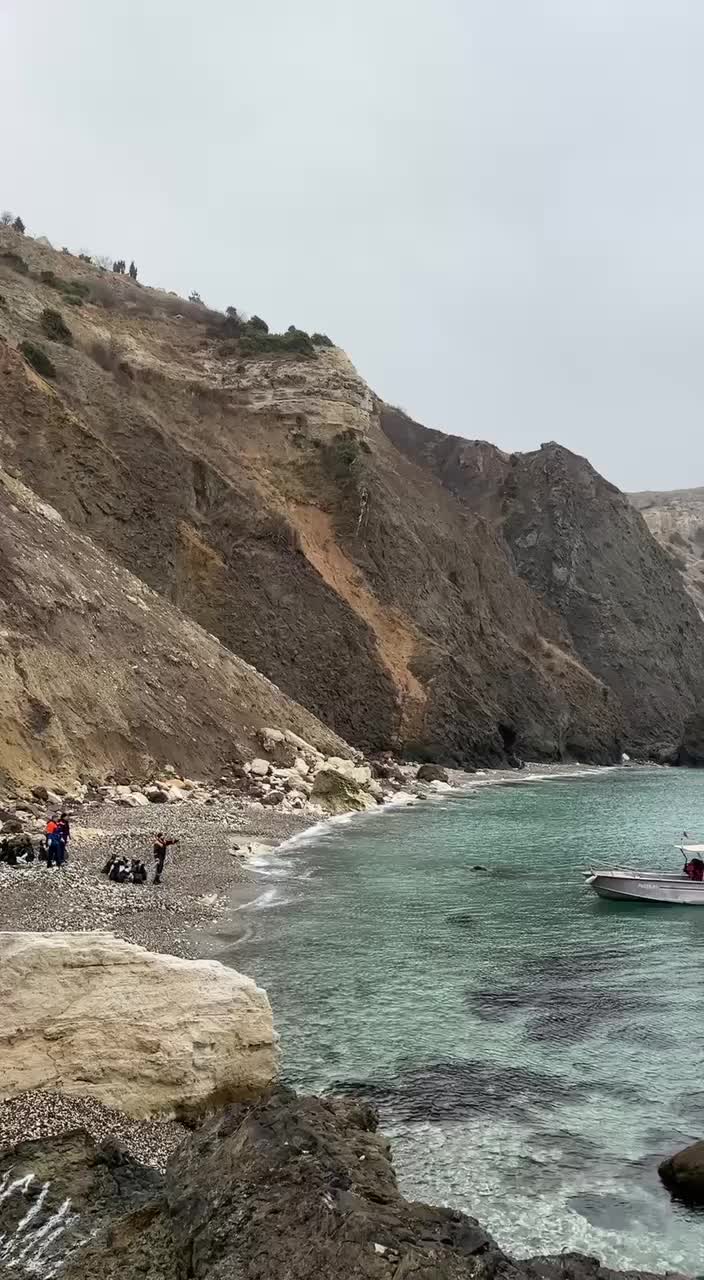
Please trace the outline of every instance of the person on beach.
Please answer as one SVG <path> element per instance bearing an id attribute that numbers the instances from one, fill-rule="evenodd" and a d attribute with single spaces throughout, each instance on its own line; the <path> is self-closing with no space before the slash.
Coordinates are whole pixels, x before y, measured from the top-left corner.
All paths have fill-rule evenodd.
<path id="1" fill-rule="evenodd" d="M 65 860 L 67 856 L 67 846 L 70 839 L 70 823 L 68 815 L 65 811 L 62 811 L 58 820 L 58 825 L 63 847 L 63 855 Z"/>
<path id="2" fill-rule="evenodd" d="M 153 851 L 153 856 L 156 864 L 153 884 L 160 884 L 168 847 L 177 844 L 178 840 L 173 838 L 167 839 L 162 832 L 158 832 L 155 837 L 155 841 Z"/>
<path id="3" fill-rule="evenodd" d="M 46 825 L 45 832 L 47 843 L 47 867 L 55 866 L 59 867 L 63 866 L 65 854 L 65 843 L 63 838 L 63 834 L 55 815 L 49 819 Z"/>
<path id="4" fill-rule="evenodd" d="M 133 884 L 141 884 L 146 883 L 148 877 L 146 867 L 143 861 L 138 858 L 132 858 L 131 865 L 130 879 Z"/>

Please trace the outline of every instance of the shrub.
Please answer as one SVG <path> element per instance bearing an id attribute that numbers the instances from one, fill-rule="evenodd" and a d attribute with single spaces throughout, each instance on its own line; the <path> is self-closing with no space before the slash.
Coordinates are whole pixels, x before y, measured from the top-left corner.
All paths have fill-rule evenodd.
<path id="1" fill-rule="evenodd" d="M 43 377 L 54 379 L 57 375 L 57 371 L 53 363 L 45 351 L 41 348 L 27 341 L 23 341 L 20 345 L 20 350 L 27 361 L 34 369 L 38 373 Z"/>
<path id="2" fill-rule="evenodd" d="M 228 306 L 225 310 L 225 314 L 228 319 L 241 322 L 241 318 L 236 307 L 232 306 Z"/>
<path id="3" fill-rule="evenodd" d="M 78 255 L 79 260 L 87 263 L 92 264 L 92 260 L 91 256 L 84 251 L 80 251 Z"/>
<path id="4" fill-rule="evenodd" d="M 74 306 L 81 306 L 84 300 L 90 296 L 91 288 L 90 284 L 80 280 L 74 280 L 70 281 L 59 281 L 57 287 L 64 297 L 67 303 Z"/>
<path id="5" fill-rule="evenodd" d="M 40 318 L 40 323 L 46 335 L 53 341 L 61 342 L 67 345 L 71 345 L 73 340 L 71 331 L 66 324 L 60 312 L 50 308 L 47 308 L 42 311 Z"/>
<path id="6" fill-rule="evenodd" d="M 107 309 L 113 309 L 116 305 L 116 300 L 114 288 L 107 280 L 99 278 L 91 282 L 90 291 L 90 299 L 94 304 L 99 305 Z"/>
<path id="7" fill-rule="evenodd" d="M 7 251 L 0 255 L 0 262 L 20 274 L 27 275 L 29 272 L 28 264 L 17 254 L 11 251 Z"/>
<path id="8" fill-rule="evenodd" d="M 315 349 L 308 334 L 292 327 L 285 334 L 273 334 L 247 328 L 240 339 L 240 352 L 244 355 L 273 354 L 296 354 L 308 357 L 315 355 Z"/>
<path id="9" fill-rule="evenodd" d="M 9 226 L 13 221 L 13 216 L 11 212 L 5 209 L 0 215 L 0 224 L 4 226 Z"/>
<path id="10" fill-rule="evenodd" d="M 247 323 L 247 328 L 264 333 L 269 333 L 269 326 L 262 318 L 254 314 Z"/>
<path id="11" fill-rule="evenodd" d="M 96 255 L 94 259 L 95 264 L 103 270 L 107 271 L 111 270 L 113 261 L 109 255 Z"/>
<path id="12" fill-rule="evenodd" d="M 14 230 L 20 234 L 24 234 L 26 229 L 23 221 L 19 215 L 14 219 L 14 222 L 12 224 Z"/>
<path id="13" fill-rule="evenodd" d="M 197 290 L 192 290 L 189 295 L 188 302 L 195 304 L 201 304 L 202 300 L 200 295 Z"/>
<path id="14" fill-rule="evenodd" d="M 314 345 L 324 347 L 333 347 L 334 344 L 328 335 L 316 332 L 311 335 L 311 340 Z"/>

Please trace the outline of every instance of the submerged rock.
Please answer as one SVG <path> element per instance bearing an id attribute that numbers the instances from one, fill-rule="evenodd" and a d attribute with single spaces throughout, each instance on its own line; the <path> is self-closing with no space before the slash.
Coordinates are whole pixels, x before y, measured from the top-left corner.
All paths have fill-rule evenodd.
<path id="1" fill-rule="evenodd" d="M 663 1182 L 669 1190 L 682 1199 L 691 1203 L 704 1204 L 704 1141 L 697 1141 L 660 1164 L 658 1172 Z"/>
<path id="2" fill-rule="evenodd" d="M 247 977 L 212 960 L 192 961 L 156 954 L 106 933 L 0 933 L 0 960 L 5 992 L 0 1013 L 0 1054 L 3 1064 L 0 1097 L 9 1098 L 31 1088 L 60 1088 L 63 1093 L 88 1095 L 136 1117 L 159 1112 L 184 1114 L 225 1100 L 257 1097 L 275 1078 L 278 1065 L 278 1042 L 266 993 Z"/>

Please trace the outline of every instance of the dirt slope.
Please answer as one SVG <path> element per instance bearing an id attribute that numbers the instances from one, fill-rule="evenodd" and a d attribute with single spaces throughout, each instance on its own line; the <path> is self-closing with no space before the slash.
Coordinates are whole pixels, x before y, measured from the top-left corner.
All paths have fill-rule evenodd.
<path id="1" fill-rule="evenodd" d="M 251 757 L 256 748 L 256 729 L 266 726 L 289 727 L 324 750 L 349 751 L 333 734 L 203 630 L 71 528 L 56 510 L 36 498 L 22 483 L 0 470 L 0 785 L 54 780 L 70 787 L 77 779 L 101 779 L 110 772 L 123 772 L 130 778 L 151 776 L 158 765 L 169 762 L 189 773 L 211 774 L 227 761 Z"/>
<path id="2" fill-rule="evenodd" d="M 528 757 L 614 759 L 633 735 L 616 686 L 578 645 L 565 616 L 517 570 L 512 551 L 488 504 L 459 502 L 420 456 L 404 454 L 382 429 L 381 407 L 342 351 L 327 348 L 310 357 L 251 355 L 237 341 L 223 340 L 222 318 L 155 289 L 150 291 L 7 231 L 0 234 L 0 441 L 7 466 L 103 548 L 349 741 L 369 749 L 389 747 L 461 762 L 500 762 L 514 751 Z M 26 340 L 43 345 L 56 366 L 56 379 L 38 378 L 17 349 Z M 44 308 L 58 308 L 72 333 L 70 346 L 45 338 L 41 317 Z M 88 294 L 79 308 L 67 304 L 55 282 L 77 281 Z M 488 447 L 486 486 L 503 457 Z M 641 737 L 660 745 L 660 725 L 653 721 Z M 28 270 L 2 257 L 3 250 L 20 254 Z"/>
<path id="3" fill-rule="evenodd" d="M 533 453 L 508 455 L 484 442 L 462 440 L 429 431 L 391 409 L 383 412 L 384 429 L 397 446 L 424 466 L 469 508 L 481 512 L 504 542 L 521 577 L 563 621 L 580 660 L 609 687 L 621 707 L 624 745 L 628 751 L 668 758 L 676 753 L 688 718 L 704 698 L 704 625 L 682 586 L 670 556 L 662 550 L 626 497 L 601 477 L 586 460 L 551 442 Z"/>
<path id="4" fill-rule="evenodd" d="M 704 487 L 687 490 L 656 492 L 651 491 L 629 494 L 630 501 L 640 512 L 656 540 L 670 553 L 683 576 L 686 587 L 701 615 L 704 616 Z"/>

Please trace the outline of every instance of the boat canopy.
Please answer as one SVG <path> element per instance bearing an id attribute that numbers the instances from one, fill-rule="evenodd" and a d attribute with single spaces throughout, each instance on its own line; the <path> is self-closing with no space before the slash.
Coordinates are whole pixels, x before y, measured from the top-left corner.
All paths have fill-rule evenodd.
<path id="1" fill-rule="evenodd" d="M 704 854 L 704 844 L 689 844 L 685 845 L 676 846 L 684 852 L 695 854 Z"/>

